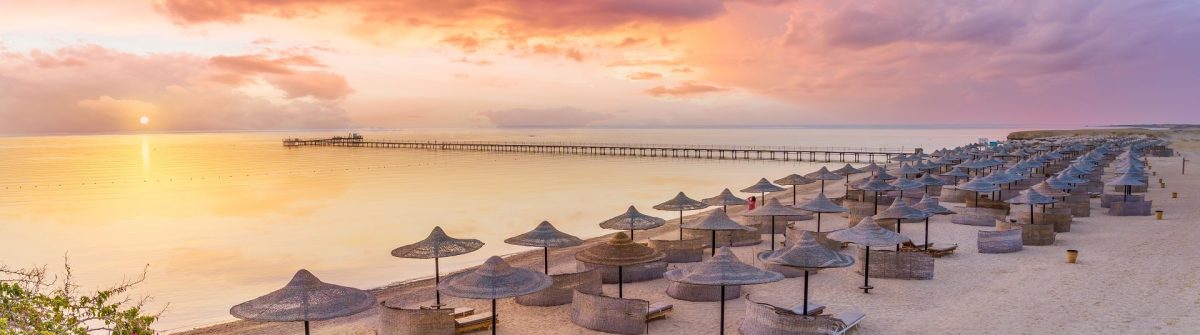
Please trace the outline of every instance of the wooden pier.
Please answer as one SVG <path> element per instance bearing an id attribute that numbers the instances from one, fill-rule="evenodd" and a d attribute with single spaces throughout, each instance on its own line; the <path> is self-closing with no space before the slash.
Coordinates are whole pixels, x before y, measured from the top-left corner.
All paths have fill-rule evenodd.
<path id="1" fill-rule="evenodd" d="M 290 148 L 310 146 L 423 149 L 430 150 L 456 150 L 569 154 L 683 158 L 802 161 L 819 162 L 887 162 L 890 157 L 906 152 L 898 148 L 816 148 L 764 146 L 675 145 L 579 143 L 528 142 L 425 141 L 383 140 L 367 140 L 353 133 L 352 136 L 315 139 L 288 138 L 283 140 L 283 145 Z"/>

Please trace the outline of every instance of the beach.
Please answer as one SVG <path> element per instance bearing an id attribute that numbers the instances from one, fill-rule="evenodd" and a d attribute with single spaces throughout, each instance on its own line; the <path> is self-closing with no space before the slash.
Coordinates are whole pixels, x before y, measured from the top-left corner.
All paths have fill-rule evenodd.
<path id="1" fill-rule="evenodd" d="M 1151 170 L 1166 182 L 1167 189 L 1151 186 L 1146 198 L 1154 201 L 1154 209 L 1166 212 L 1162 221 L 1149 217 L 1117 217 L 1100 214 L 1098 199 L 1092 199 L 1093 216 L 1075 219 L 1071 232 L 1060 234 L 1051 246 L 1027 246 L 1020 252 L 1009 254 L 979 254 L 975 249 L 976 231 L 985 228 L 952 224 L 946 215 L 931 218 L 931 242 L 960 244 L 955 254 L 937 259 L 933 280 L 872 279 L 873 292 L 865 295 L 857 287 L 863 278 L 849 269 L 824 270 L 810 278 L 811 301 L 826 305 L 826 314 L 858 309 L 867 315 L 854 334 L 1127 334 L 1131 333 L 1192 334 L 1200 331 L 1200 318 L 1191 312 L 1200 307 L 1200 265 L 1193 261 L 1200 253 L 1193 248 L 1200 235 L 1193 227 L 1200 212 L 1192 199 L 1200 198 L 1200 171 L 1180 175 L 1180 157 L 1150 157 Z M 717 303 L 679 301 L 666 296 L 666 279 L 626 284 L 624 297 L 674 303 L 674 312 L 664 320 L 650 322 L 650 334 L 715 334 Z M 600 334 L 570 323 L 570 306 L 527 307 L 508 299 L 500 300 L 500 334 Z M 348 317 L 314 323 L 313 334 L 373 334 L 379 320 L 376 309 Z M 181 334 L 277 334 L 302 332 L 300 323 L 278 324 L 239 321 L 188 331 Z M 371 291 L 381 300 L 401 299 L 398 305 L 418 304 L 432 299 L 432 279 L 412 281 Z M 770 296 L 770 301 L 799 302 L 802 284 L 798 278 L 743 288 L 744 292 Z M 574 270 L 573 253 L 606 239 L 607 235 L 590 239 L 583 246 L 551 250 L 552 273 Z M 1200 136 L 1193 132 L 1171 132 L 1172 148 L 1190 158 L 1200 152 Z M 727 332 L 734 334 L 744 309 L 744 298 L 727 301 Z M 540 270 L 541 252 L 527 252 L 507 257 L 515 265 Z M 669 220 L 666 226 L 638 235 L 639 242 L 648 236 L 675 240 L 676 223 Z M 487 301 L 448 298 L 450 306 L 469 306 L 481 311 L 488 311 Z M 825 215 L 822 226 L 832 229 L 846 227 L 846 219 L 836 215 Z M 732 248 L 742 261 L 749 262 L 759 246 Z M 1065 262 L 1066 249 L 1080 250 L 1078 264 Z M 801 198 L 813 196 L 818 184 L 800 186 Z M 827 194 L 839 195 L 843 190 L 840 182 L 827 185 Z M 791 190 L 770 195 L 790 203 Z M 605 293 L 615 295 L 617 285 L 604 285 Z M 730 209 L 731 217 L 739 218 L 741 207 Z M 919 231 L 916 224 L 905 227 L 908 233 Z M 797 222 L 800 227 L 812 226 L 812 221 Z M 1179 192 L 1179 199 L 1171 199 L 1171 192 Z M 952 209 L 962 204 L 943 203 Z"/>

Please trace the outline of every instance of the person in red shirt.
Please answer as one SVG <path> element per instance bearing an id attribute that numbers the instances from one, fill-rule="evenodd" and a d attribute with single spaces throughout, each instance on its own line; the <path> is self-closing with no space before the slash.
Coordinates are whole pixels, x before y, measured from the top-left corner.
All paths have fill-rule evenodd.
<path id="1" fill-rule="evenodd" d="M 753 210 L 756 208 L 756 204 L 757 200 L 755 196 L 752 196 L 747 199 L 748 203 L 748 207 L 747 210 Z"/>

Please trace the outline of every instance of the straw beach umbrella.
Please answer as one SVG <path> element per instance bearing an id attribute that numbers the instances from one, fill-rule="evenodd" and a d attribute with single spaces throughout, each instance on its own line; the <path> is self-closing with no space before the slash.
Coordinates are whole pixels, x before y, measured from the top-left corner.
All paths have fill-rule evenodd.
<path id="1" fill-rule="evenodd" d="M 1129 195 L 1132 194 L 1132 186 L 1145 186 L 1146 184 L 1139 179 L 1142 177 L 1132 173 L 1125 173 L 1105 183 L 1108 186 L 1124 186 L 1123 202 L 1126 202 Z"/>
<path id="2" fill-rule="evenodd" d="M 589 263 L 618 267 L 618 297 L 623 297 L 623 267 L 632 265 L 643 264 L 658 261 L 666 258 L 664 253 L 639 243 L 635 243 L 622 232 L 618 232 L 609 240 L 578 252 L 575 256 L 577 260 Z"/>
<path id="3" fill-rule="evenodd" d="M 654 206 L 653 207 L 654 209 L 666 211 L 679 211 L 679 225 L 680 223 L 679 234 L 680 240 L 683 240 L 683 211 L 697 210 L 706 208 L 710 205 L 687 197 L 683 192 L 679 192 L 675 197 L 667 201 Z"/>
<path id="4" fill-rule="evenodd" d="M 765 178 L 761 178 L 757 183 L 751 186 L 741 190 L 741 192 L 748 193 L 760 193 L 760 204 L 765 204 L 765 193 L 772 192 L 782 191 L 786 190 L 785 188 L 775 185 L 771 183 Z"/>
<path id="5" fill-rule="evenodd" d="M 719 252 L 709 259 L 685 269 L 674 269 L 663 274 L 666 279 L 676 282 L 697 285 L 720 286 L 720 296 L 725 297 L 725 285 L 748 285 L 761 284 L 779 281 L 783 279 L 783 275 L 776 272 L 763 270 L 742 262 L 726 247 L 721 247 Z M 724 334 L 725 319 L 724 315 L 725 299 L 721 298 L 720 303 L 720 334 Z"/>
<path id="6" fill-rule="evenodd" d="M 438 285 L 438 290 L 455 297 L 474 299 L 490 299 L 493 314 L 491 328 L 492 334 L 496 334 L 496 324 L 498 316 L 496 309 L 496 300 L 499 299 L 525 295 L 540 291 L 550 287 L 553 283 L 552 279 L 547 275 L 530 270 L 512 267 L 499 256 L 491 256 L 480 266 L 474 270 L 450 277 L 447 281 Z"/>
<path id="7" fill-rule="evenodd" d="M 918 169 L 907 163 L 902 163 L 901 166 L 894 172 L 906 178 L 910 175 L 918 174 L 922 172 Z"/>
<path id="8" fill-rule="evenodd" d="M 797 199 L 797 188 L 799 185 L 810 184 L 816 181 L 796 174 L 792 174 L 776 180 L 775 179 L 774 183 L 779 185 L 792 186 L 793 194 L 793 204 L 795 204 Z"/>
<path id="9" fill-rule="evenodd" d="M 926 193 L 921 200 L 916 204 L 911 207 L 927 212 L 925 219 L 925 230 L 924 241 L 925 245 L 924 250 L 928 250 L 929 243 L 929 235 L 930 227 L 929 222 L 931 217 L 935 215 L 943 215 L 954 214 L 955 212 L 939 204 L 939 198 L 935 197 L 931 197 Z"/>
<path id="10" fill-rule="evenodd" d="M 821 232 L 821 213 L 840 213 L 848 211 L 847 208 L 836 204 L 831 201 L 822 193 L 818 193 L 818 195 L 812 199 L 808 201 L 795 206 L 793 207 L 803 210 L 815 213 L 816 215 L 817 227 L 817 232 Z"/>
<path id="11" fill-rule="evenodd" d="M 807 315 L 809 296 L 809 271 L 830 268 L 837 268 L 846 267 L 854 264 L 854 259 L 821 245 L 815 238 L 813 233 L 803 230 L 799 239 L 783 249 L 774 251 L 763 251 L 756 256 L 762 262 L 804 269 L 804 283 L 803 306 L 804 315 Z"/>
<path id="12" fill-rule="evenodd" d="M 286 286 L 268 294 L 234 306 L 229 310 L 232 316 L 245 320 L 272 322 L 303 322 L 305 335 L 310 333 L 310 321 L 319 321 L 352 315 L 372 308 L 376 302 L 374 295 L 362 290 L 322 282 L 307 270 L 300 269 Z"/>
<path id="13" fill-rule="evenodd" d="M 547 221 L 543 221 L 534 229 L 526 233 L 506 239 L 504 242 L 508 244 L 533 247 L 542 247 L 544 252 L 544 273 L 549 275 L 548 254 L 548 248 L 553 247 L 557 248 L 575 246 L 584 243 L 580 238 L 559 231 L 551 224 Z"/>
<path id="14" fill-rule="evenodd" d="M 928 218 L 929 214 L 924 211 L 911 207 L 902 199 L 897 199 L 890 207 L 881 212 L 876 215 L 876 219 L 896 219 L 896 232 L 901 233 L 901 224 L 903 220 L 915 220 Z M 901 251 L 898 243 L 896 247 L 897 252 Z"/>
<path id="15" fill-rule="evenodd" d="M 908 176 L 902 176 L 889 183 L 899 191 L 898 199 L 903 199 L 903 192 L 906 190 L 918 188 L 924 186 L 924 184 L 913 180 L 906 177 Z"/>
<path id="16" fill-rule="evenodd" d="M 964 173 L 960 167 L 955 167 L 950 171 L 940 175 L 945 176 L 953 177 L 954 181 L 953 186 L 957 186 L 960 178 L 968 178 L 970 174 Z"/>
<path id="17" fill-rule="evenodd" d="M 649 216 L 639 212 L 634 206 L 629 206 L 625 213 L 604 221 L 599 224 L 601 228 L 619 230 L 628 230 L 630 239 L 633 238 L 635 230 L 647 230 L 659 227 L 664 225 L 666 220 L 661 218 Z"/>
<path id="18" fill-rule="evenodd" d="M 460 255 L 472 252 L 481 248 L 485 244 L 477 239 L 459 239 L 450 237 L 439 227 L 434 227 L 429 236 L 418 242 L 408 245 L 402 246 L 391 251 L 392 256 L 401 258 L 420 259 L 434 259 L 435 265 L 435 284 L 440 283 L 439 258 Z M 439 308 L 442 306 L 440 299 L 440 291 L 435 291 L 435 306 Z"/>
<path id="19" fill-rule="evenodd" d="M 942 180 L 935 177 L 930 173 L 925 173 L 922 177 L 915 180 L 920 183 L 924 186 L 924 193 L 929 194 L 929 187 L 934 186 L 942 186 L 946 184 Z"/>
<path id="20" fill-rule="evenodd" d="M 1029 204 L 1030 212 L 1030 224 L 1034 224 L 1034 206 L 1039 204 L 1043 206 L 1043 212 L 1045 212 L 1044 205 L 1057 202 L 1057 200 L 1043 195 L 1032 189 L 1028 189 L 1021 192 L 1014 198 L 1006 200 L 1007 203 L 1014 204 Z"/>
<path id="21" fill-rule="evenodd" d="M 980 193 L 989 192 L 993 192 L 1001 190 L 996 185 L 981 177 L 979 178 L 975 178 L 959 187 L 959 189 L 975 192 L 976 208 L 979 204 Z"/>
<path id="22" fill-rule="evenodd" d="M 805 175 L 806 178 L 813 180 L 819 180 L 821 184 L 820 192 L 824 193 L 825 181 L 828 180 L 838 180 L 843 179 L 841 175 L 829 171 L 826 167 L 822 166 L 819 170 Z"/>
<path id="23" fill-rule="evenodd" d="M 702 201 L 711 206 L 722 206 L 722 209 L 727 212 L 727 207 L 730 205 L 745 205 L 749 203 L 746 200 L 733 195 L 729 189 L 725 188 L 721 193 L 716 196 L 704 199 Z"/>
<path id="24" fill-rule="evenodd" d="M 847 163 L 846 165 L 832 172 L 839 175 L 844 176 L 846 184 L 846 194 L 844 198 L 848 195 L 850 180 L 850 176 L 856 174 L 867 172 L 853 167 L 851 164 Z"/>
<path id="25" fill-rule="evenodd" d="M 870 191 L 874 192 L 873 202 L 874 200 L 873 210 L 873 214 L 878 214 L 878 201 L 880 193 L 893 190 L 896 190 L 896 188 L 882 179 L 877 178 L 880 177 L 877 175 L 871 178 L 868 182 L 861 186 L 859 188 L 865 191 Z"/>
<path id="26" fill-rule="evenodd" d="M 701 219 L 685 225 L 685 228 L 699 230 L 710 230 L 712 236 L 711 245 L 713 255 L 716 251 L 716 235 L 717 231 L 735 231 L 739 230 L 746 231 L 753 231 L 754 229 L 740 224 L 729 218 L 726 212 L 713 210 L 709 212 L 706 216 Z"/>
<path id="27" fill-rule="evenodd" d="M 833 240 L 857 244 L 863 247 L 865 252 L 863 271 L 864 283 L 860 288 L 867 294 L 872 287 L 869 284 L 869 256 L 871 247 L 881 247 L 890 246 L 903 243 L 910 240 L 910 239 L 898 233 L 883 228 L 876 223 L 874 217 L 869 216 L 862 219 L 859 224 L 847 229 L 831 232 L 827 237 Z"/>
<path id="28" fill-rule="evenodd" d="M 800 216 L 809 214 L 804 212 L 784 206 L 776 199 L 772 199 L 766 203 L 768 204 L 754 210 L 742 214 L 745 216 L 750 216 L 757 217 L 768 216 L 771 220 L 771 250 L 775 250 L 775 237 L 776 233 L 775 228 L 775 220 L 777 216 Z"/>

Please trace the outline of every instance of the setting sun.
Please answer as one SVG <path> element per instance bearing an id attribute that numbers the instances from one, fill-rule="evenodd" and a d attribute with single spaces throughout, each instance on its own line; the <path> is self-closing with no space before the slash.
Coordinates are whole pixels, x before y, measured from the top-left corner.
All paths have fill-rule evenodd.
<path id="1" fill-rule="evenodd" d="M 148 116 L 141 116 L 139 120 L 139 123 L 143 125 L 144 125 L 148 124 L 150 120 Z"/>

